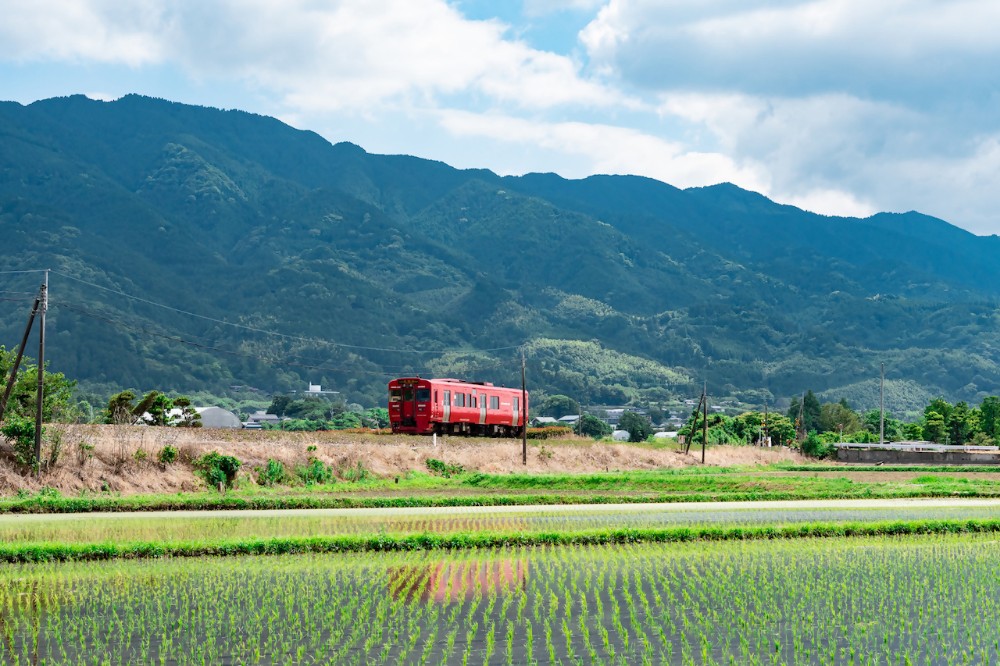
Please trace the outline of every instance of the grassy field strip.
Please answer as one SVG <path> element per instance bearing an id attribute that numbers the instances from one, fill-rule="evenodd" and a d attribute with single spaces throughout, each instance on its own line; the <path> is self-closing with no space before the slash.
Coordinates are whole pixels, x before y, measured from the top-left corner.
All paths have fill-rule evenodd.
<path id="1" fill-rule="evenodd" d="M 1000 502 L 977 500 L 934 500 L 926 501 L 896 501 L 756 503 L 749 506 L 727 504 L 583 506 L 478 508 L 474 510 L 428 509 L 393 512 L 382 510 L 310 510 L 249 512 L 168 512 L 121 514 L 61 514 L 0 517 L 0 541 L 9 545 L 158 543 L 165 544 L 238 542 L 243 540 L 385 536 L 399 537 L 426 534 L 512 533 L 533 534 L 617 529 L 650 530 L 684 527 L 697 529 L 801 525 L 811 523 L 874 523 L 887 521 L 984 520 L 1000 517 Z"/>
<path id="2" fill-rule="evenodd" d="M 637 543 L 657 543 L 712 542 L 864 536 L 875 537 L 887 536 L 979 533 L 1000 533 L 1000 519 L 971 519 L 967 520 L 944 520 L 808 523 L 789 525 L 711 526 L 690 526 L 636 529 L 599 529 L 551 532 L 490 532 L 394 535 L 390 534 L 313 537 L 210 539 L 171 542 L 37 543 L 0 543 L 0 561 L 9 563 L 139 558 L 282 554 L 481 549 L 536 546 L 595 545 Z"/>
<path id="3" fill-rule="evenodd" d="M 0 500 L 0 513 L 76 513 L 196 510 L 258 510 L 283 509 L 449 507 L 587 504 L 690 503 L 809 500 L 936 498 L 1000 498 L 1000 480 L 967 474 L 960 477 L 936 475 L 917 470 L 905 475 L 872 472 L 859 479 L 846 476 L 821 476 L 816 472 L 783 472 L 776 476 L 766 470 L 732 472 L 704 469 L 699 473 L 662 471 L 587 474 L 519 475 L 462 474 L 450 479 L 424 476 L 414 479 L 402 479 L 399 484 L 385 478 L 356 483 L 340 482 L 308 487 L 264 488 L 251 483 L 225 494 L 208 492 L 167 495 L 126 495 L 84 493 L 65 497 L 50 489 Z"/>

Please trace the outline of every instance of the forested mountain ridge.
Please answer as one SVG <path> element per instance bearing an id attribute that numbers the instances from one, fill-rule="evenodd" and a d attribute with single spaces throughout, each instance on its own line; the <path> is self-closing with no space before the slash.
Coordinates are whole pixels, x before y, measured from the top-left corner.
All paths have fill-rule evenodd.
<path id="1" fill-rule="evenodd" d="M 683 190 L 640 176 L 598 176 L 572 181 L 550 174 L 504 177 L 407 156 L 373 155 L 350 143 L 331 144 L 314 133 L 294 129 L 272 118 L 132 96 L 108 103 L 75 96 L 30 104 L 0 103 L 0 225 L 5 241 L 0 270 L 54 268 L 49 358 L 54 367 L 98 390 L 128 387 L 223 392 L 235 384 L 284 391 L 318 381 L 363 404 L 380 400 L 386 379 L 403 373 L 446 374 L 506 383 L 519 382 L 520 348 L 527 343 L 529 375 L 537 388 L 579 396 L 585 402 L 647 401 L 688 394 L 704 378 L 714 394 L 773 400 L 809 389 L 866 401 L 882 361 L 900 403 L 923 405 L 931 394 L 971 400 L 1000 390 L 999 239 L 979 237 L 920 213 L 882 214 L 866 219 L 824 217 L 779 204 L 728 184 Z M 30 292 L 38 276 L 11 276 L 0 312 L 0 343 L 16 345 L 30 304 L 14 296 Z"/>

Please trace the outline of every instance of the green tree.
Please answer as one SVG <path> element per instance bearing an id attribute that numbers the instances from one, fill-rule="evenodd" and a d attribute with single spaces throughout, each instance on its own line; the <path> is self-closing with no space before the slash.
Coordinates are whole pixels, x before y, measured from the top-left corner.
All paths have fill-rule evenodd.
<path id="1" fill-rule="evenodd" d="M 936 411 L 930 410 L 925 410 L 922 428 L 922 438 L 925 440 L 938 443 L 945 443 L 947 439 L 947 428 L 945 419 L 941 414 Z"/>
<path id="2" fill-rule="evenodd" d="M 653 430 L 648 417 L 634 412 L 628 411 L 623 413 L 619 422 L 619 428 L 629 432 L 629 442 L 642 442 L 652 435 Z"/>
<path id="3" fill-rule="evenodd" d="M 954 405 L 947 423 L 950 443 L 956 445 L 963 445 L 970 441 L 978 429 L 978 416 L 975 410 L 970 410 L 966 402 L 960 401 Z"/>
<path id="4" fill-rule="evenodd" d="M 821 403 L 810 388 L 802 398 L 793 401 L 788 411 L 787 416 L 792 423 L 797 425 L 806 432 L 821 429 L 820 419 L 821 417 Z M 800 414 L 802 420 L 799 424 Z"/>
<path id="5" fill-rule="evenodd" d="M 979 408 L 980 416 L 980 430 L 985 434 L 994 440 L 1000 440 L 1000 397 L 994 396 L 988 396 L 982 402 Z"/>
<path id="6" fill-rule="evenodd" d="M 288 407 L 292 401 L 291 397 L 284 395 L 277 395 L 273 397 L 271 404 L 268 407 L 266 411 L 268 413 L 274 414 L 280 417 L 285 416 Z"/>
<path id="7" fill-rule="evenodd" d="M 773 445 L 778 446 L 786 445 L 795 440 L 796 436 L 796 431 L 794 423 L 786 417 L 779 414 L 772 413 L 767 416 L 766 423 L 766 430 L 770 437 Z"/>
<path id="8" fill-rule="evenodd" d="M 874 409 L 865 412 L 863 419 L 863 425 L 866 430 L 875 436 L 874 441 L 878 441 L 880 426 L 883 430 L 885 441 L 890 442 L 897 442 L 906 439 L 903 422 L 894 418 L 889 412 L 882 416 L 880 410 Z"/>
<path id="9" fill-rule="evenodd" d="M 580 414 L 580 408 L 579 403 L 565 395 L 555 394 L 544 398 L 538 408 L 538 415 L 543 416 L 549 416 L 558 419 L 568 415 L 575 415 Z"/>
<path id="10" fill-rule="evenodd" d="M 380 408 L 371 408 L 365 411 L 362 418 L 362 424 L 364 427 L 377 429 L 389 427 L 389 417 L 387 408 L 378 407 Z"/>
<path id="11" fill-rule="evenodd" d="M 76 386 L 76 381 L 66 379 L 63 374 L 49 371 L 47 363 L 43 383 L 42 418 L 44 422 L 61 421 L 75 421 L 77 416 L 73 396 Z M 38 368 L 31 358 L 24 356 L 22 360 L 4 413 L 5 417 L 13 415 L 34 419 L 36 412 L 36 395 L 38 380 Z M 0 396 L 6 387 L 16 355 L 15 351 L 8 351 L 0 345 Z"/>
<path id="12" fill-rule="evenodd" d="M 130 424 L 135 423 L 136 418 L 133 412 L 135 408 L 133 402 L 137 396 L 132 390 L 125 390 L 111 396 L 105 409 L 104 418 L 104 422 L 110 424 Z"/>
<path id="13" fill-rule="evenodd" d="M 847 407 L 842 403 L 826 403 L 821 406 L 819 422 L 819 431 L 835 433 L 839 434 L 843 432 L 849 434 L 861 429 L 861 421 L 856 412 Z"/>
<path id="14" fill-rule="evenodd" d="M 596 416 L 589 414 L 584 414 L 582 418 L 577 425 L 577 430 L 578 434 L 592 437 L 596 439 L 612 435 L 612 429 L 610 425 Z"/>

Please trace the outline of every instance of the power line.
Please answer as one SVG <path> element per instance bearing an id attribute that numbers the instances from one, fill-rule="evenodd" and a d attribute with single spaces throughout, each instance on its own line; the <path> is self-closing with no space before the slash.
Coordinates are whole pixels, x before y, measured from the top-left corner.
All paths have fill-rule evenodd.
<path id="1" fill-rule="evenodd" d="M 274 365 L 332 372 L 345 372 L 384 376 L 395 376 L 416 371 L 413 367 L 399 368 L 389 368 L 380 365 L 380 370 L 361 369 L 356 366 L 340 367 L 326 364 L 319 360 L 302 356 L 298 354 L 289 354 L 286 358 L 301 360 L 277 360 L 247 351 L 228 349 L 178 336 L 151 330 L 147 327 L 134 326 L 114 317 L 95 313 L 80 307 L 64 303 L 49 303 L 55 307 L 77 313 L 82 316 L 108 324 L 115 327 L 193 347 L 204 351 L 255 359 L 267 365 Z M 503 367 L 506 363 L 497 358 L 493 363 L 475 366 L 477 371 Z M 378 366 L 379 365 L 367 359 L 359 359 L 363 362 Z M 430 370 L 425 367 L 417 370 Z"/>
<path id="2" fill-rule="evenodd" d="M 421 350 L 364 346 L 285 334 L 218 319 L 184 310 L 129 294 L 123 291 L 103 286 L 58 271 L 52 270 L 53 274 L 66 278 L 91 287 L 112 293 L 149 305 L 214 323 L 229 326 L 251 332 L 274 336 L 290 340 L 357 350 L 396 353 L 431 354 L 440 354 L 458 351 L 479 352 L 496 352 L 520 349 L 524 344 L 493 348 L 483 349 L 451 350 Z"/>

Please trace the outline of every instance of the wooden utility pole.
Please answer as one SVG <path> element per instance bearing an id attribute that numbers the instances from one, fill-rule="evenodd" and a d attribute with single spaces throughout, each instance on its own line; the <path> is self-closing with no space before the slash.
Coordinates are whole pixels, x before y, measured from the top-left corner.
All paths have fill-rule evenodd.
<path id="1" fill-rule="evenodd" d="M 704 412 L 707 414 L 707 401 L 704 389 L 697 406 L 692 415 L 692 419 L 691 428 L 685 443 L 684 455 L 687 455 L 690 450 L 690 446 L 698 426 L 697 421 L 699 416 Z M 706 431 L 705 427 L 707 423 L 707 418 L 703 418 L 703 438 Z"/>
<path id="2" fill-rule="evenodd" d="M 881 365 L 880 388 L 880 445 L 884 444 L 884 361 Z"/>
<path id="3" fill-rule="evenodd" d="M 705 452 L 707 441 L 707 416 L 708 412 L 707 397 L 707 380 L 704 385 L 702 396 L 703 414 L 703 438 L 701 456 L 701 461 L 703 465 L 705 462 Z"/>
<path id="4" fill-rule="evenodd" d="M 3 396 L 0 399 L 0 422 L 2 422 L 8 401 L 13 387 L 16 382 L 17 373 L 20 365 L 30 332 L 41 303 L 41 288 L 38 296 L 37 296 L 32 307 L 14 363 L 11 370 L 11 374 L 6 385 Z"/>
<path id="5" fill-rule="evenodd" d="M 521 379 L 522 379 L 521 413 L 522 423 L 522 459 L 523 465 L 527 466 L 527 425 L 528 421 L 526 391 L 526 364 L 524 352 L 522 351 Z"/>
<path id="6" fill-rule="evenodd" d="M 804 420 L 804 399 L 806 394 L 803 395 L 800 401 L 800 408 L 798 416 L 798 422 L 796 425 L 796 436 L 799 441 L 804 441 L 806 437 L 806 428 Z"/>
<path id="7" fill-rule="evenodd" d="M 36 477 L 40 474 L 42 428 L 43 420 L 44 374 L 45 340 L 45 324 L 48 299 L 48 289 L 49 273 L 46 269 L 44 280 L 39 297 L 40 302 L 39 309 L 40 322 L 39 337 L 38 374 L 36 401 L 35 439 L 34 446 L 34 463 Z"/>

